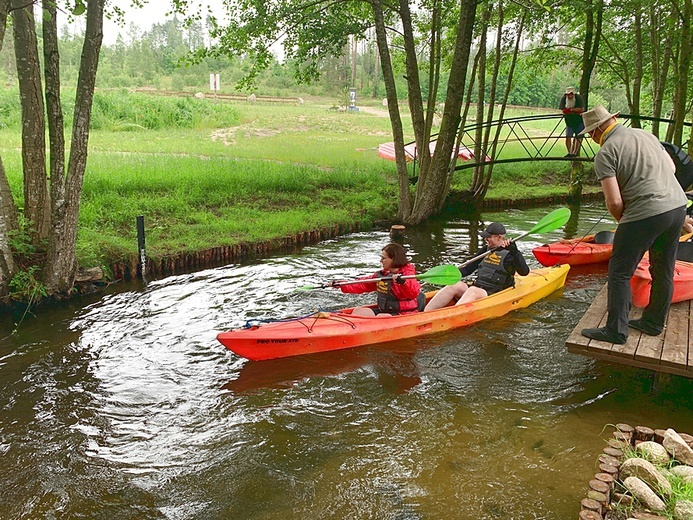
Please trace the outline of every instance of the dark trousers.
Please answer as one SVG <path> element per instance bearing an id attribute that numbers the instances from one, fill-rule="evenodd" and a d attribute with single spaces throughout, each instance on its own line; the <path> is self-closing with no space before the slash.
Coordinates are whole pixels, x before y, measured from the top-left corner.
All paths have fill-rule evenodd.
<path id="1" fill-rule="evenodd" d="M 643 312 L 643 320 L 659 329 L 664 327 L 673 294 L 673 277 L 678 243 L 685 215 L 685 206 L 665 213 L 634 222 L 619 224 L 615 233 L 612 256 L 609 263 L 608 276 L 608 309 L 607 328 L 624 336 L 628 337 L 628 317 L 631 306 L 630 280 L 645 252 L 649 251 L 652 282 L 650 302 Z"/>

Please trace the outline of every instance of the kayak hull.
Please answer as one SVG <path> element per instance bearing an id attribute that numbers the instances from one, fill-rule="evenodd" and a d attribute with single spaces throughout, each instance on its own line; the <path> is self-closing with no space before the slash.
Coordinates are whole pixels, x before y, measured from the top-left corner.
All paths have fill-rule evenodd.
<path id="1" fill-rule="evenodd" d="M 594 242 L 594 235 L 587 235 L 585 237 L 548 244 L 536 247 L 532 251 L 537 260 L 544 266 L 552 266 L 561 264 L 576 265 L 582 265 L 608 262 L 612 254 L 613 244 L 599 244 Z M 680 241 L 685 242 L 693 237 L 693 233 L 681 236 Z"/>
<path id="2" fill-rule="evenodd" d="M 648 257 L 645 257 L 638 265 L 634 274 L 630 281 L 631 289 L 631 300 L 633 305 L 637 307 L 643 308 L 648 305 L 650 298 L 652 279 L 649 269 L 650 265 Z M 672 299 L 672 303 L 676 303 L 693 299 L 693 263 L 681 261 L 676 261 L 674 275 L 674 291 Z"/>
<path id="3" fill-rule="evenodd" d="M 477 301 L 432 311 L 380 318 L 352 316 L 353 308 L 332 312 L 321 312 L 309 317 L 270 323 L 219 333 L 216 338 L 228 349 L 242 357 L 256 361 L 378 344 L 422 336 L 454 329 L 503 315 L 515 309 L 524 308 L 556 291 L 564 285 L 570 266 L 564 265 L 559 267 L 536 269 L 524 277 L 516 276 L 516 286 Z"/>
<path id="4" fill-rule="evenodd" d="M 560 264 L 577 265 L 582 265 L 608 262 L 611 256 L 613 244 L 597 244 L 593 242 L 593 235 L 579 239 L 542 245 L 534 248 L 532 252 L 538 261 L 545 266 L 552 266 Z"/>

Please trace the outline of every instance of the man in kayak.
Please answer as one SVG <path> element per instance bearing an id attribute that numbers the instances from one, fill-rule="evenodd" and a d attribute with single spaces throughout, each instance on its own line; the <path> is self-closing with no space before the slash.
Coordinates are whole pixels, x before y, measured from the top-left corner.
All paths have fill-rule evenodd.
<path id="1" fill-rule="evenodd" d="M 588 134 L 601 147 L 594 159 L 594 170 L 600 182 L 608 211 L 619 222 L 614 239 L 613 248 L 608 270 L 608 295 L 606 327 L 582 329 L 582 335 L 591 339 L 613 343 L 622 344 L 627 341 L 629 326 L 652 336 L 662 334 L 674 290 L 673 281 L 675 262 L 680 233 L 684 222 L 687 199 L 674 174 L 675 165 L 655 136 L 643 130 L 625 127 L 617 123 L 618 113 L 611 113 L 600 105 L 582 114 L 585 125 L 584 133 Z M 639 262 L 648 250 L 652 283 L 650 300 L 640 319 L 628 320 L 631 303 L 630 280 Z"/>
<path id="2" fill-rule="evenodd" d="M 372 307 L 357 307 L 351 315 L 371 317 L 375 316 L 382 317 L 417 312 L 423 310 L 425 303 L 425 294 L 421 292 L 420 282 L 414 278 L 403 278 L 403 276 L 416 276 L 415 266 L 408 261 L 405 250 L 400 244 L 390 243 L 381 250 L 381 259 L 382 269 L 372 275 L 360 278 L 362 280 L 371 280 L 375 278 L 390 278 L 374 282 L 366 282 L 358 284 L 339 285 L 339 282 L 333 281 L 327 284 L 332 287 L 338 286 L 343 293 L 358 294 L 369 292 L 377 292 L 377 307 L 374 311 Z"/>
<path id="3" fill-rule="evenodd" d="M 515 272 L 525 277 L 529 272 L 529 268 L 522 254 L 517 248 L 516 244 L 505 237 L 506 231 L 505 227 L 499 222 L 493 222 L 479 235 L 486 240 L 486 245 L 480 250 L 480 254 L 488 252 L 483 258 L 461 267 L 460 271 L 463 277 L 468 276 L 477 270 L 477 277 L 470 286 L 461 281 L 454 285 L 448 286 L 438 291 L 425 308 L 426 311 L 438 309 L 447 306 L 452 300 L 457 300 L 456 305 L 467 303 L 487 296 L 513 286 Z"/>

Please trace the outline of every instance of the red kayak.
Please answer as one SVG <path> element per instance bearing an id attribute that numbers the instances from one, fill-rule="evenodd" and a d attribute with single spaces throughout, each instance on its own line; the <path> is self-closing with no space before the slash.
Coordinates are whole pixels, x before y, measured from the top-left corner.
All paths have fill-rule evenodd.
<path id="1" fill-rule="evenodd" d="M 543 266 L 553 266 L 558 264 L 581 265 L 608 262 L 612 253 L 614 231 L 602 231 L 594 235 L 589 235 L 582 238 L 562 241 L 537 247 L 532 250 L 533 254 Z M 680 238 L 681 243 L 693 238 L 693 234 L 686 234 Z"/>
<path id="2" fill-rule="evenodd" d="M 261 324 L 219 333 L 216 338 L 228 349 L 241 356 L 251 360 L 263 360 L 391 342 L 445 331 L 469 325 L 483 320 L 501 316 L 513 310 L 523 308 L 549 295 L 564 285 L 569 265 L 531 270 L 528 276 L 515 276 L 515 287 L 506 289 L 487 297 L 465 304 L 428 311 L 380 318 L 374 317 L 352 316 L 353 307 L 335 312 L 319 312 L 309 316 Z M 435 293 L 427 293 L 429 298 Z"/>
<path id="3" fill-rule="evenodd" d="M 649 303 L 652 281 L 649 269 L 650 265 L 649 261 L 649 257 L 646 256 L 639 264 L 630 282 L 632 297 L 632 304 L 637 307 L 644 308 Z M 693 299 L 693 263 L 677 260 L 676 262 L 674 276 L 674 291 L 672 303 Z"/>
<path id="4" fill-rule="evenodd" d="M 594 235 L 589 235 L 579 239 L 565 240 L 551 244 L 547 244 L 534 248 L 532 252 L 539 262 L 545 266 L 553 266 L 558 264 L 579 265 L 608 262 L 612 253 L 613 243 L 599 243 L 595 242 L 595 237 L 599 238 L 600 233 L 614 233 L 608 232 L 601 232 Z"/>

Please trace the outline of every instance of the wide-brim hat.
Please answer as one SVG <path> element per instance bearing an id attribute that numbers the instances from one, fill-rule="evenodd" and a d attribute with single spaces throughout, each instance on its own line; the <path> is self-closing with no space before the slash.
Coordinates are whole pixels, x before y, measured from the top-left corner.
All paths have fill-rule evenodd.
<path id="1" fill-rule="evenodd" d="M 573 87 L 567 87 L 565 91 L 565 94 L 570 94 L 570 93 L 574 94 L 576 93 L 576 89 Z"/>
<path id="2" fill-rule="evenodd" d="M 481 238 L 487 238 L 493 235 L 506 235 L 506 229 L 501 223 L 497 222 L 492 222 L 494 223 L 489 224 L 485 230 L 480 233 Z"/>
<path id="3" fill-rule="evenodd" d="M 610 113 L 606 108 L 601 105 L 597 105 L 596 107 L 581 114 L 585 127 L 578 135 L 582 135 L 590 132 L 600 125 L 612 118 L 617 117 L 621 112 Z"/>

